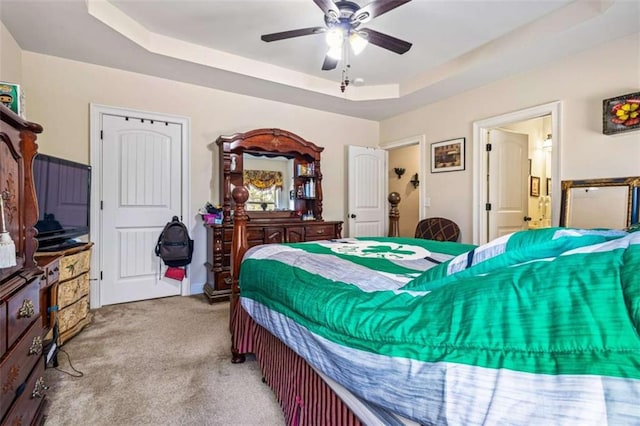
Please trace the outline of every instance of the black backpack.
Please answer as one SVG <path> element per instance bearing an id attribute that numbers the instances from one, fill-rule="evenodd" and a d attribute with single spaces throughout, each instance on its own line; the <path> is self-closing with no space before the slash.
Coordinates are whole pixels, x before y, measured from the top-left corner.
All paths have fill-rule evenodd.
<path id="1" fill-rule="evenodd" d="M 193 241 L 189 236 L 186 226 L 181 222 L 177 216 L 173 216 L 172 221 L 167 223 L 159 237 L 155 249 L 155 254 L 160 257 L 167 266 L 172 267 L 178 267 L 187 265 L 191 263 L 193 250 Z"/>

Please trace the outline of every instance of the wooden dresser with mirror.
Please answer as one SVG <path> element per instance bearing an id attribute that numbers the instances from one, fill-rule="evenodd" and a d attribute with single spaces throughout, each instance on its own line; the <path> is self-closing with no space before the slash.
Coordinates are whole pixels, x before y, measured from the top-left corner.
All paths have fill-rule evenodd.
<path id="1" fill-rule="evenodd" d="M 343 221 L 327 221 L 323 220 L 321 156 L 322 148 L 288 131 L 264 128 L 217 138 L 216 142 L 218 149 L 220 193 L 222 200 L 223 217 L 222 224 L 207 224 L 207 280 L 204 291 L 210 301 L 228 299 L 231 290 L 230 267 L 231 240 L 233 231 L 233 200 L 230 192 L 237 186 L 246 186 L 249 190 L 250 196 L 247 206 L 249 220 L 247 227 L 249 246 L 273 243 L 299 242 L 341 238 Z"/>

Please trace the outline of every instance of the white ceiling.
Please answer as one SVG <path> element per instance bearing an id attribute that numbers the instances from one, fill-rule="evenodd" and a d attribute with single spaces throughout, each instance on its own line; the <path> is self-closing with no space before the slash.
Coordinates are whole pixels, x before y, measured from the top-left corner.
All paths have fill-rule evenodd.
<path id="1" fill-rule="evenodd" d="M 363 78 L 363 85 L 349 87 L 343 95 L 339 88 L 341 67 L 331 71 L 320 70 L 327 46 L 321 34 L 267 43 L 259 39 L 264 34 L 324 25 L 323 13 L 312 0 L 137 0 L 39 0 L 0 0 L 0 18 L 22 49 L 137 72 L 368 119 L 380 120 L 561 58 L 607 41 L 640 31 L 640 0 L 506 0 L 414 0 L 372 20 L 363 26 L 414 43 L 405 55 L 399 55 L 370 44 L 360 56 L 351 58 L 350 78 Z M 360 6 L 367 4 L 370 0 L 356 0 Z"/>

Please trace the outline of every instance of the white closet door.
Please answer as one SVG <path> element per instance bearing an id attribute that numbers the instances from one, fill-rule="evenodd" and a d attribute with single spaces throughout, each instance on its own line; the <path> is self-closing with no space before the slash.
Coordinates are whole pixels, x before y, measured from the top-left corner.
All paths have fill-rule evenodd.
<path id="1" fill-rule="evenodd" d="M 154 252 L 157 239 L 164 226 L 175 215 L 182 218 L 181 181 L 182 153 L 181 125 L 131 117 L 103 115 L 102 160 L 102 261 L 101 304 L 105 305 L 147 299 L 177 295 L 181 294 L 181 282 L 164 277 L 165 267 Z"/>

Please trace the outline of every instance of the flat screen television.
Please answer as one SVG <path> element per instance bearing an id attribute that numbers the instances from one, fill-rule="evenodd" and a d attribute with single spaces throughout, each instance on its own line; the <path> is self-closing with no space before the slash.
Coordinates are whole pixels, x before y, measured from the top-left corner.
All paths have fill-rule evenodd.
<path id="1" fill-rule="evenodd" d="M 36 227 L 38 233 L 36 237 L 39 243 L 38 251 L 56 251 L 84 244 L 78 238 L 88 234 L 90 229 L 90 198 L 91 166 L 43 154 L 37 154 L 34 160 L 33 169 L 35 187 L 38 204 L 39 215 Z"/>

